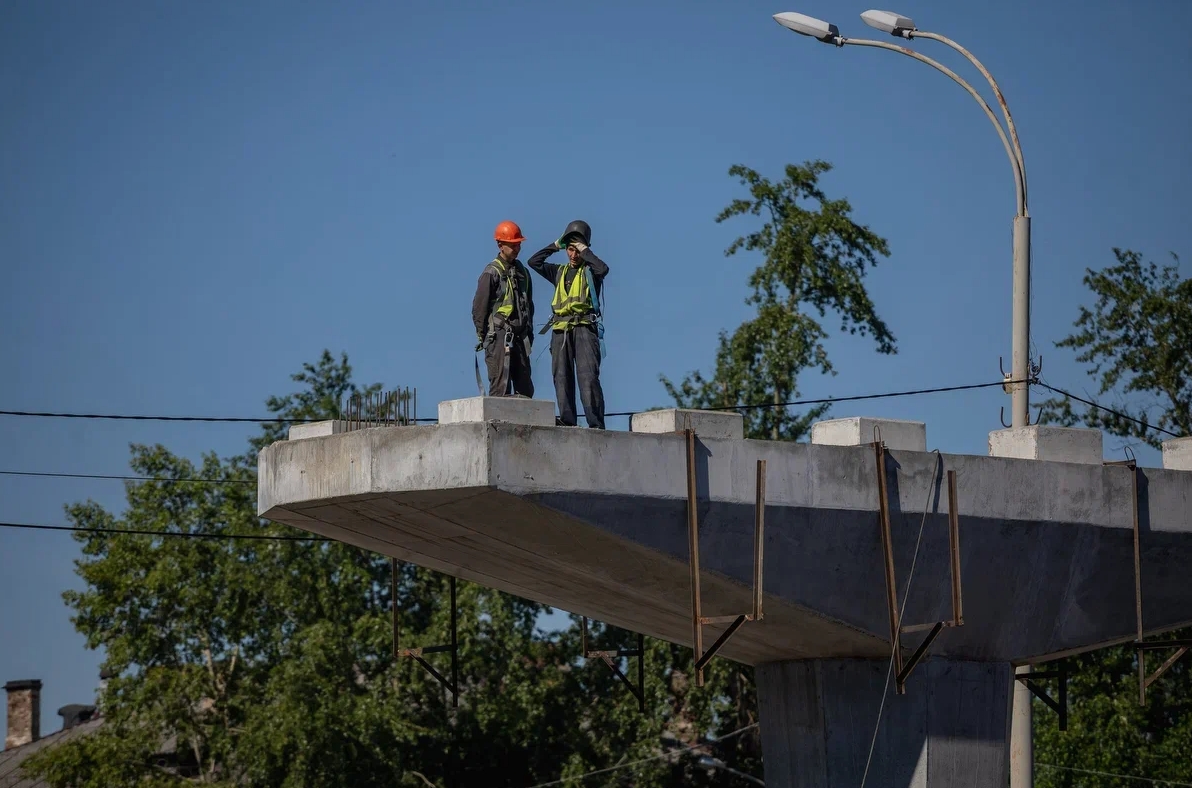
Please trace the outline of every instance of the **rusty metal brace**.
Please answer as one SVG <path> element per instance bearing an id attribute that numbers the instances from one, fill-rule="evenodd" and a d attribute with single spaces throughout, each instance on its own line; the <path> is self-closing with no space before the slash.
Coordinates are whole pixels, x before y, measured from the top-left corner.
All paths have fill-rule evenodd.
<path id="1" fill-rule="evenodd" d="M 644 713 L 645 709 L 644 690 L 644 662 L 645 658 L 644 637 L 641 633 L 637 634 L 637 649 L 598 650 L 592 651 L 587 650 L 588 622 L 587 617 L 582 617 L 581 634 L 581 653 L 585 659 L 600 658 L 628 689 L 633 696 L 638 700 L 639 710 Z M 636 687 L 618 667 L 612 660 L 621 657 L 637 657 L 637 682 Z"/>
<path id="2" fill-rule="evenodd" d="M 408 649 L 399 649 L 399 631 L 398 612 L 396 603 L 397 595 L 397 558 L 391 558 L 392 582 L 391 592 L 392 598 L 391 608 L 392 612 L 393 654 L 395 660 L 401 658 L 412 658 L 434 677 L 438 682 L 452 694 L 452 708 L 458 708 L 458 643 L 456 577 L 449 575 L 450 603 L 450 644 Z M 451 680 L 447 679 L 425 659 L 424 655 L 449 652 L 451 656 Z"/>
<path id="3" fill-rule="evenodd" d="M 1139 706 L 1146 706 L 1146 690 L 1192 648 L 1192 639 L 1159 641 L 1145 641 L 1143 626 L 1143 607 L 1141 581 L 1140 525 L 1138 491 L 1138 465 L 1132 451 L 1127 446 L 1126 451 L 1128 459 L 1117 461 L 1106 461 L 1103 465 L 1124 467 L 1130 470 L 1132 485 L 1133 536 L 1136 624 L 1136 638 L 1134 642 L 1139 672 Z M 1175 647 L 1176 651 L 1153 674 L 1147 675 L 1145 653 L 1149 650 L 1157 650 Z"/>
<path id="4" fill-rule="evenodd" d="M 1059 731 L 1067 731 L 1068 715 L 1067 690 L 1068 680 L 1068 672 L 1066 667 L 1062 662 L 1057 669 L 1052 671 L 1041 671 L 1015 675 L 1015 679 L 1024 684 L 1029 691 L 1041 700 L 1059 716 Z M 1056 678 L 1059 682 L 1058 700 L 1051 698 L 1041 686 L 1034 683 L 1035 680 L 1047 679 Z"/>
<path id="5" fill-rule="evenodd" d="M 750 613 L 705 617 L 702 613 L 702 602 L 700 586 L 699 537 L 696 473 L 696 437 L 693 429 L 685 429 L 687 456 L 687 508 L 691 580 L 693 637 L 696 679 L 697 686 L 704 686 L 703 669 L 745 621 L 762 621 L 764 524 L 766 469 L 766 460 L 757 460 L 754 542 L 753 608 Z M 729 625 L 705 652 L 703 648 L 703 626 L 729 623 Z"/>
<path id="6" fill-rule="evenodd" d="M 875 451 L 878 480 L 880 534 L 882 547 L 891 641 L 897 694 L 905 694 L 905 683 L 943 628 L 963 626 L 962 602 L 956 474 L 954 470 L 947 470 L 949 514 L 949 539 L 953 618 L 948 621 L 902 626 L 897 601 L 897 586 L 891 535 L 891 522 L 886 475 L 886 446 L 880 438 L 880 433 L 875 427 L 875 439 L 872 445 Z M 901 635 L 927 630 L 928 634 L 907 662 L 903 664 Z"/>

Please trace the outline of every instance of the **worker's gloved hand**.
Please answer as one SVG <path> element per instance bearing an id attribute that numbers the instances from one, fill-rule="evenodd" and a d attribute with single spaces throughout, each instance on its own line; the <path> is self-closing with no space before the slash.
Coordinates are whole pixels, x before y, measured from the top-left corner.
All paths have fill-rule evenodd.
<path id="1" fill-rule="evenodd" d="M 571 242 L 570 246 L 571 246 L 581 253 L 587 249 L 589 246 L 578 239 Z"/>
<path id="2" fill-rule="evenodd" d="M 483 338 L 477 336 L 477 343 L 475 348 L 475 352 L 479 352 L 483 349 L 484 345 Z"/>
<path id="3" fill-rule="evenodd" d="M 564 241 L 563 237 L 559 237 L 554 243 L 555 247 L 560 250 L 566 249 L 566 244 Z"/>

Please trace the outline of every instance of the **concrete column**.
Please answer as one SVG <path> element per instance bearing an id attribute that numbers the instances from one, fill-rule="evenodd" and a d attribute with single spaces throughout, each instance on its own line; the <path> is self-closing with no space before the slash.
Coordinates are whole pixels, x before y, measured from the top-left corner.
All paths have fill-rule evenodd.
<path id="1" fill-rule="evenodd" d="M 874 788 L 1006 788 L 1009 769 L 1009 721 L 1012 675 L 1009 663 L 981 663 L 928 658 L 909 676 L 905 695 L 898 696 L 891 676 L 866 783 Z M 800 660 L 762 664 L 755 668 L 766 784 L 770 788 L 859 788 L 864 774 L 890 664 L 888 660 L 844 659 L 840 660 Z"/>

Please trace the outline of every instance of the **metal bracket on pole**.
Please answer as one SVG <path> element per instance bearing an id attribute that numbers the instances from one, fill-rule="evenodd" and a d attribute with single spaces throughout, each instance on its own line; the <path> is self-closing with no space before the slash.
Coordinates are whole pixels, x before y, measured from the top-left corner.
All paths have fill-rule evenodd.
<path id="1" fill-rule="evenodd" d="M 391 561 L 392 577 L 392 605 L 393 658 L 397 659 L 402 658 L 412 658 L 421 665 L 435 679 L 452 694 L 452 708 L 458 708 L 458 639 L 456 578 L 449 575 L 450 609 L 450 644 L 408 649 L 399 649 L 399 631 L 398 612 L 396 604 L 397 580 L 397 559 L 393 557 Z M 424 655 L 449 652 L 451 656 L 451 677 L 449 681 L 425 659 Z"/>
<path id="2" fill-rule="evenodd" d="M 600 658 L 628 689 L 633 696 L 638 700 L 639 710 L 644 713 L 645 709 L 644 692 L 644 662 L 645 658 L 644 637 L 641 633 L 637 634 L 637 649 L 622 649 L 602 651 L 597 650 L 591 651 L 587 650 L 588 621 L 587 617 L 582 617 L 581 634 L 581 653 L 585 659 Z M 620 657 L 637 657 L 637 682 L 635 686 L 618 667 L 612 660 Z"/>
<path id="3" fill-rule="evenodd" d="M 1059 715 L 1059 731 L 1067 731 L 1068 713 L 1067 694 L 1068 672 L 1066 667 L 1062 662 L 1057 670 L 1051 671 L 1034 671 L 1025 674 L 1015 675 L 1015 679 L 1023 684 L 1028 690 Z M 1057 678 L 1059 682 L 1058 700 L 1051 698 L 1042 687 L 1034 683 L 1035 680 Z"/>
<path id="4" fill-rule="evenodd" d="M 696 435 L 692 429 L 685 430 L 687 463 L 687 506 L 692 602 L 692 618 L 696 681 L 697 686 L 704 686 L 703 669 L 745 621 L 762 621 L 764 528 L 766 460 L 757 460 L 754 544 L 753 610 L 749 613 L 706 617 L 702 615 L 702 601 L 700 587 L 700 577 L 696 471 Z M 730 624 L 705 652 L 703 646 L 703 625 Z"/>
<path id="5" fill-rule="evenodd" d="M 897 694 L 905 694 L 905 683 L 943 628 L 963 626 L 957 492 L 955 471 L 947 470 L 949 515 L 948 519 L 953 618 L 948 621 L 903 626 L 897 602 L 897 585 L 892 545 L 891 522 L 886 475 L 886 447 L 875 428 L 874 446 L 878 476 L 879 520 L 888 608 L 893 666 L 895 672 Z M 927 630 L 928 634 L 908 660 L 903 663 L 901 635 Z"/>
<path id="6" fill-rule="evenodd" d="M 1146 641 L 1144 636 L 1143 621 L 1143 605 L 1141 585 L 1141 566 L 1140 527 L 1138 489 L 1138 469 L 1136 460 L 1131 450 L 1127 448 L 1128 459 L 1119 461 L 1107 461 L 1103 465 L 1124 467 L 1130 470 L 1132 485 L 1133 534 L 1136 628 L 1135 644 L 1139 676 L 1139 706 L 1146 706 L 1146 690 L 1192 648 L 1192 639 L 1157 641 Z M 1175 647 L 1176 651 L 1153 674 L 1147 675 L 1145 655 L 1147 650 L 1157 650 Z"/>

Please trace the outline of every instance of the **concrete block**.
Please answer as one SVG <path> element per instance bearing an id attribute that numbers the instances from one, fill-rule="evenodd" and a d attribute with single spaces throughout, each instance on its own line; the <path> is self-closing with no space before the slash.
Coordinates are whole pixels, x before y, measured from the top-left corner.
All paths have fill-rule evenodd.
<path id="1" fill-rule="evenodd" d="M 638 433 L 670 433 L 691 429 L 700 437 L 718 439 L 743 439 L 743 415 L 726 411 L 712 411 L 670 408 L 634 414 L 631 418 L 631 431 Z"/>
<path id="2" fill-rule="evenodd" d="M 1101 465 L 1104 460 L 1101 431 L 1094 429 L 1033 425 L 1025 427 L 997 430 L 989 433 L 989 455 L 998 457 L 1042 460 L 1046 461 Z"/>
<path id="3" fill-rule="evenodd" d="M 550 400 L 531 399 L 522 397 L 472 397 L 468 398 L 440 402 L 438 406 L 438 424 L 445 424 L 488 422 L 494 421 L 534 426 L 555 426 L 555 403 Z"/>
<path id="4" fill-rule="evenodd" d="M 291 425 L 288 432 L 288 440 L 296 440 L 338 434 L 348 431 L 348 422 L 344 420 L 327 420 L 323 421 Z"/>
<path id="5" fill-rule="evenodd" d="M 889 449 L 894 450 L 926 452 L 926 431 L 924 422 L 862 417 L 850 417 L 817 422 L 812 425 L 811 440 L 812 444 L 846 446 L 858 446 L 875 442 L 875 426 L 881 438 Z"/>
<path id="6" fill-rule="evenodd" d="M 1162 461 L 1164 469 L 1192 471 L 1192 437 L 1183 437 L 1162 442 Z"/>

